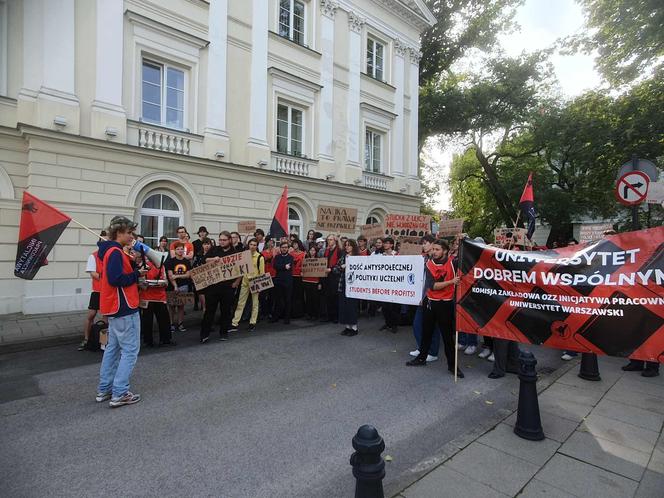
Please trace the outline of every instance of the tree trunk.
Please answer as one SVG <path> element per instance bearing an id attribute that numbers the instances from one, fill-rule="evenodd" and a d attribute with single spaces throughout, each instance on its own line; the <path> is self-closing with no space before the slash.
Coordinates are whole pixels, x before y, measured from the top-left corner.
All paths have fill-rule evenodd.
<path id="1" fill-rule="evenodd" d="M 498 209 L 507 227 L 512 227 L 516 217 L 515 211 L 504 189 L 500 184 L 497 174 L 494 167 L 487 159 L 479 147 L 475 147 L 475 155 L 481 165 L 486 176 L 487 184 L 492 195 L 496 203 Z"/>

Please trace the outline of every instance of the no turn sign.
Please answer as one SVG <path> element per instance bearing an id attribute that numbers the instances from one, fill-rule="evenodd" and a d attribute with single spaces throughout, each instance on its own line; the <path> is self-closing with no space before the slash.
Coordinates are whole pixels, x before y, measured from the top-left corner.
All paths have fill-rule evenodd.
<path id="1" fill-rule="evenodd" d="M 640 171 L 632 171 L 622 175 L 618 180 L 616 184 L 615 194 L 618 201 L 625 205 L 631 206 L 639 204 L 646 200 L 650 180 L 647 174 Z"/>

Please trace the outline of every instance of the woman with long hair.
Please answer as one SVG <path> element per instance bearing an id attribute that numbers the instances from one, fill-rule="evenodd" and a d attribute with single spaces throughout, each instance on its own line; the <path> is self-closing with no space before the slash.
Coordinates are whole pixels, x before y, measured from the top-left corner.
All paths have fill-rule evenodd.
<path id="1" fill-rule="evenodd" d="M 352 239 L 348 239 L 345 243 L 342 253 L 334 269 L 335 273 L 339 275 L 338 297 L 339 301 L 339 323 L 344 324 L 344 329 L 340 334 L 347 336 L 354 336 L 358 334 L 358 315 L 359 299 L 347 298 L 345 293 L 346 283 L 346 276 L 347 256 L 359 256 L 359 249 L 356 241 Z"/>
<path id="2" fill-rule="evenodd" d="M 242 242 L 240 233 L 233 231 L 235 232 L 231 232 L 231 244 L 234 249 L 239 252 L 245 250 L 245 246 Z"/>

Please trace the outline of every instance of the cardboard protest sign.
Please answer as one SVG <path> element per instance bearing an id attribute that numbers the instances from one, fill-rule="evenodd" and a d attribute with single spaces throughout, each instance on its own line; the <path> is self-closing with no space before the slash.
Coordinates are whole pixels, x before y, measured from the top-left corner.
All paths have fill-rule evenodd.
<path id="1" fill-rule="evenodd" d="M 350 298 L 415 305 L 419 305 L 422 298 L 424 273 L 424 259 L 420 256 L 377 256 L 347 256 L 345 273 L 346 283 L 345 290 L 346 296 Z"/>
<path id="2" fill-rule="evenodd" d="M 354 233 L 356 228 L 357 216 L 358 209 L 354 208 L 341 208 L 330 206 L 319 205 L 317 213 L 316 229 L 337 232 Z"/>
<path id="3" fill-rule="evenodd" d="M 252 234 L 255 232 L 256 228 L 256 221 L 254 220 L 247 220 L 245 221 L 239 221 L 238 223 L 238 227 L 237 231 L 242 234 Z"/>
<path id="4" fill-rule="evenodd" d="M 556 349 L 608 355 L 664 363 L 664 255 L 662 251 L 664 226 L 650 229 L 608 236 L 600 241 L 559 248 L 554 251 L 514 251 L 492 247 L 465 239 L 462 243 L 460 267 L 461 280 L 456 290 L 456 324 L 459 331 L 511 340 L 522 343 L 539 344 Z"/>
<path id="5" fill-rule="evenodd" d="M 431 231 L 431 216 L 427 215 L 411 214 L 387 214 L 385 221 L 385 228 L 387 234 L 395 236 L 422 236 Z"/>
<path id="6" fill-rule="evenodd" d="M 612 224 L 602 223 L 604 224 L 587 224 L 581 225 L 580 230 L 579 241 L 580 243 L 587 242 L 595 240 L 599 240 L 603 238 L 603 233 L 608 230 L 612 230 L 613 228 Z"/>
<path id="7" fill-rule="evenodd" d="M 385 236 L 385 226 L 381 223 L 373 224 L 361 225 L 360 230 L 362 235 L 369 240 L 379 238 Z"/>
<path id="8" fill-rule="evenodd" d="M 409 237 L 403 236 L 398 238 L 399 245 L 398 250 L 399 255 L 422 255 L 422 246 L 420 237 Z"/>
<path id="9" fill-rule="evenodd" d="M 192 304 L 194 303 L 194 292 L 180 292 L 170 291 L 165 294 L 167 294 L 167 304 L 170 306 L 180 306 Z"/>
<path id="10" fill-rule="evenodd" d="M 275 287 L 270 274 L 266 273 L 258 276 L 252 277 L 249 280 L 249 288 L 251 293 L 258 293 L 264 290 Z"/>
<path id="11" fill-rule="evenodd" d="M 449 219 L 441 220 L 439 224 L 438 237 L 445 238 L 449 237 L 453 237 L 462 233 L 463 231 L 464 219 L 458 218 L 460 219 Z"/>
<path id="12" fill-rule="evenodd" d="M 222 257 L 218 262 L 210 262 L 190 270 L 190 275 L 195 286 L 198 291 L 220 282 L 237 278 L 250 272 L 252 265 L 251 252 L 248 250 Z"/>
<path id="13" fill-rule="evenodd" d="M 326 271 L 327 267 L 327 258 L 304 258 L 302 264 L 302 277 L 314 278 L 319 277 L 326 277 L 327 275 Z"/>
<path id="14" fill-rule="evenodd" d="M 525 228 L 507 228 L 503 227 L 494 229 L 494 237 L 496 245 L 501 246 L 510 243 L 510 239 L 512 245 L 532 245 L 532 244 L 526 235 L 527 231 Z"/>

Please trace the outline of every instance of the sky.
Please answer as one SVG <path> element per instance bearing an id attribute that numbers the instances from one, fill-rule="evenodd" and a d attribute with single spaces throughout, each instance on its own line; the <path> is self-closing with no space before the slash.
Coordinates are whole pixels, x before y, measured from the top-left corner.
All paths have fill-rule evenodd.
<path id="1" fill-rule="evenodd" d="M 554 44 L 557 39 L 576 33 L 583 28 L 583 15 L 581 7 L 572 0 L 527 0 L 518 10 L 515 20 L 520 27 L 516 32 L 501 37 L 500 42 L 507 55 L 516 56 L 525 51 L 527 52 L 547 48 Z M 556 54 L 551 57 L 562 94 L 567 97 L 573 97 L 600 85 L 600 77 L 594 68 L 592 56 L 581 54 L 567 56 Z M 454 151 L 452 147 L 444 148 L 437 147 L 430 147 L 424 151 L 424 161 L 442 164 L 446 177 Z M 449 209 L 449 193 L 443 184 L 435 205 L 436 209 Z"/>

